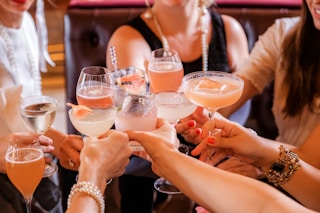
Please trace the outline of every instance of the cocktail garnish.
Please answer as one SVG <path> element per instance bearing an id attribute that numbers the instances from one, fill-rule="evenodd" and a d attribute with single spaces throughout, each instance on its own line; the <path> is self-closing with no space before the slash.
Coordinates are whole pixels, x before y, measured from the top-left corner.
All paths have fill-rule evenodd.
<path id="1" fill-rule="evenodd" d="M 79 117 L 83 117 L 87 115 L 88 113 L 92 112 L 92 110 L 86 106 L 82 105 L 77 105 L 70 103 L 65 104 L 70 107 L 72 107 L 73 111 L 72 111 L 75 116 Z"/>
<path id="2" fill-rule="evenodd" d="M 198 89 L 202 89 L 215 90 L 220 91 L 224 90 L 225 86 L 225 85 L 221 83 L 208 78 L 202 78 L 196 83 L 195 88 Z"/>

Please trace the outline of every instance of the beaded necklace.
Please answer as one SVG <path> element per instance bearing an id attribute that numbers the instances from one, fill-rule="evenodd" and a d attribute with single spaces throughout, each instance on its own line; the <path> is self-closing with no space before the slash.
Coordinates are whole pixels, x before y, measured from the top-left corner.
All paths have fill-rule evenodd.
<path id="1" fill-rule="evenodd" d="M 208 69 L 208 52 L 207 37 L 208 31 L 205 26 L 205 22 L 204 20 L 207 13 L 207 9 L 203 7 L 200 7 L 199 10 L 199 19 L 201 28 L 201 39 L 202 59 L 202 69 L 203 71 L 207 71 Z M 162 29 L 159 23 L 157 18 L 152 9 L 151 7 L 149 10 L 149 13 L 151 14 L 146 14 L 146 18 L 152 18 L 153 21 L 157 31 L 160 36 L 161 41 L 163 46 L 163 48 L 168 49 L 169 47 L 169 45 L 167 39 L 163 33 Z"/>
<path id="2" fill-rule="evenodd" d="M 22 79 L 20 79 L 20 73 L 21 73 L 20 69 L 18 69 L 16 61 L 17 61 L 14 54 L 14 49 L 10 39 L 6 28 L 3 24 L 4 23 L 0 22 L 0 37 L 2 37 L 5 45 L 5 47 L 7 50 L 7 55 L 11 68 L 13 74 L 14 82 L 17 84 L 22 83 Z M 23 34 L 23 42 L 25 45 L 26 52 L 29 63 L 29 66 L 32 79 L 34 79 L 35 83 L 35 87 L 36 91 L 41 91 L 41 78 L 40 74 L 37 69 L 35 62 L 34 55 L 32 54 L 30 38 L 29 37 L 25 31 L 24 27 L 22 30 Z"/>

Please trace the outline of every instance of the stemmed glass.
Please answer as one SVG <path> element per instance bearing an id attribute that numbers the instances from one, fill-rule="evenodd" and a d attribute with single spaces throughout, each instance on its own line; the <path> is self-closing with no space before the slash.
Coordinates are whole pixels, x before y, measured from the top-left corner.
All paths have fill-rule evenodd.
<path id="1" fill-rule="evenodd" d="M 24 122 L 28 129 L 35 133 L 40 134 L 44 134 L 51 126 L 54 121 L 56 113 L 57 101 L 54 97 L 47 96 L 43 95 L 37 95 L 33 96 L 28 96 L 23 98 L 20 103 L 20 110 L 21 116 Z M 46 164 L 44 172 L 43 177 L 47 177 L 52 175 L 56 172 L 58 168 L 55 163 L 51 162 L 50 164 Z"/>
<path id="2" fill-rule="evenodd" d="M 10 143 L 5 156 L 6 164 L 6 168 L 7 174 L 10 180 L 13 184 L 20 192 L 23 196 L 26 203 L 27 213 L 31 213 L 31 203 L 34 191 L 39 184 L 43 176 L 45 165 L 44 154 L 38 141 L 36 138 L 33 144 L 27 144 L 17 141 Z"/>
<path id="3" fill-rule="evenodd" d="M 170 49 L 165 48 L 161 48 L 152 51 L 149 61 L 148 68 L 148 74 L 150 82 L 151 91 L 157 93 L 165 91 L 177 91 L 181 85 L 182 78 L 184 74 L 182 63 L 178 54 L 176 50 L 169 48 Z"/>
<path id="4" fill-rule="evenodd" d="M 197 105 L 205 108 L 208 112 L 209 120 L 213 121 L 216 111 L 221 108 L 231 105 L 237 101 L 240 97 L 243 91 L 244 84 L 243 80 L 234 75 L 225 72 L 217 71 L 198 71 L 185 75 L 183 78 L 182 85 L 182 89 L 187 97 L 192 102 Z M 219 135 L 220 131 L 217 129 L 209 131 L 209 135 Z M 213 150 L 208 150 L 207 159 L 212 155 Z"/>
<path id="5" fill-rule="evenodd" d="M 77 83 L 76 94 L 78 105 L 67 104 L 72 107 L 68 112 L 69 117 L 74 127 L 83 135 L 96 138 L 100 135 L 104 133 L 112 127 L 114 123 L 116 113 L 116 109 L 113 98 L 114 94 L 110 77 L 106 68 L 98 66 L 90 66 L 82 69 Z"/>

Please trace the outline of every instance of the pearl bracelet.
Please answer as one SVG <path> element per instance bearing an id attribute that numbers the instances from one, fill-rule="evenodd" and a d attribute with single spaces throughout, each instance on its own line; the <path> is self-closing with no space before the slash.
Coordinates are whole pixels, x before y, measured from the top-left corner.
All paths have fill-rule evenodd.
<path id="1" fill-rule="evenodd" d="M 104 213 L 105 207 L 105 203 L 104 198 L 100 190 L 97 186 L 90 182 L 84 181 L 74 184 L 73 186 L 68 197 L 67 206 L 70 207 L 72 198 L 77 192 L 82 192 L 87 194 L 93 198 L 95 199 L 100 208 L 100 212 L 103 213 Z"/>

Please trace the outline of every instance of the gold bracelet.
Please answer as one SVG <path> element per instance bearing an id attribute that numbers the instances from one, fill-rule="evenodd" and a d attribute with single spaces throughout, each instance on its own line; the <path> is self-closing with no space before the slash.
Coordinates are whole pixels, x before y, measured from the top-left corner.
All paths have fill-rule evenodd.
<path id="1" fill-rule="evenodd" d="M 100 190 L 97 186 L 90 182 L 84 181 L 74 184 L 73 186 L 68 197 L 67 206 L 70 207 L 72 198 L 77 192 L 82 192 L 87 194 L 93 198 L 97 203 L 99 205 L 100 211 L 102 213 L 104 213 L 105 207 L 105 203 L 104 198 Z"/>
<path id="2" fill-rule="evenodd" d="M 281 144 L 279 148 L 280 152 L 280 156 L 278 160 L 272 164 L 269 170 L 265 172 L 266 177 L 268 178 L 269 182 L 273 183 L 277 187 L 285 183 L 291 179 L 294 174 L 298 169 L 300 167 L 298 155 L 286 148 L 282 145 Z"/>

